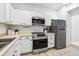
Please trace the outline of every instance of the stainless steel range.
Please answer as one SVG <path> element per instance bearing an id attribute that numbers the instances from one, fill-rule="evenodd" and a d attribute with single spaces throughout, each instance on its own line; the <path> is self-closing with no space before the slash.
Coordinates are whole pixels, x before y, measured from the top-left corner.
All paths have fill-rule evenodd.
<path id="1" fill-rule="evenodd" d="M 33 34 L 33 53 L 37 53 L 47 51 L 48 50 L 47 46 L 48 48 L 48 37 L 44 35 L 46 34 L 42 32 L 36 32 L 34 33 Z"/>

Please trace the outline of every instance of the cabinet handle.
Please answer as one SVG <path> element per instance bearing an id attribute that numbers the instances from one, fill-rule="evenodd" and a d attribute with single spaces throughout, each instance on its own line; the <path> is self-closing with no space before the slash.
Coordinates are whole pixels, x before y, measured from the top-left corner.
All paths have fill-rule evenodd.
<path id="1" fill-rule="evenodd" d="M 17 50 L 14 51 L 17 52 Z"/>
<path id="2" fill-rule="evenodd" d="M 52 39 L 54 38 L 49 38 Z"/>
<path id="3" fill-rule="evenodd" d="M 15 56 L 14 53 L 13 56 Z"/>
<path id="4" fill-rule="evenodd" d="M 52 44 L 54 43 L 49 43 Z"/>

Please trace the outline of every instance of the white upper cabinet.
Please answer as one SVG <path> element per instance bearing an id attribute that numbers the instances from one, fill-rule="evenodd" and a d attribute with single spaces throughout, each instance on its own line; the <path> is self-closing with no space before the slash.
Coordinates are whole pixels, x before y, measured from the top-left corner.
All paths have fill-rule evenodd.
<path id="1" fill-rule="evenodd" d="M 10 18 L 11 15 L 10 10 L 11 12 L 11 8 L 10 4 L 6 3 L 6 21 L 10 21 L 11 17 Z"/>
<path id="2" fill-rule="evenodd" d="M 10 19 L 13 24 L 14 22 L 14 9 L 11 4 L 10 7 L 11 5 L 10 10 Z"/>
<path id="3" fill-rule="evenodd" d="M 19 24 L 23 24 L 22 23 L 23 19 L 22 21 L 22 16 L 20 12 L 21 11 L 15 10 L 14 13 L 14 24 L 21 25 Z"/>
<path id="4" fill-rule="evenodd" d="M 16 24 L 25 25 L 32 25 L 32 21 L 30 13 L 26 12 L 28 11 L 16 9 L 15 9 L 14 13 L 15 11 L 14 16 L 14 20 Z"/>
<path id="5" fill-rule="evenodd" d="M 32 17 L 30 15 L 27 19 L 27 25 L 32 25 Z"/>
<path id="6" fill-rule="evenodd" d="M 5 3 L 0 3 L 0 22 L 4 22 L 5 20 Z"/>
<path id="7" fill-rule="evenodd" d="M 45 18 L 45 26 L 51 26 L 51 17 L 48 15 L 46 15 Z"/>
<path id="8" fill-rule="evenodd" d="M 6 10 L 6 20 L 7 22 L 12 24 L 13 22 L 14 24 L 14 9 L 11 4 L 7 3 L 6 4 L 6 8 L 5 6 Z"/>
<path id="9" fill-rule="evenodd" d="M 38 16 L 46 18 L 45 19 L 45 26 L 51 26 L 51 17 L 48 15 L 40 14 L 42 13 L 33 12 L 25 10 L 15 9 L 14 18 L 15 23 L 18 24 L 16 23 L 23 25 L 32 25 L 32 17 L 34 16 Z"/>
<path id="10" fill-rule="evenodd" d="M 51 26 L 51 19 L 49 18 L 52 18 L 48 15 L 43 14 L 38 12 L 34 12 L 26 10 L 16 9 L 14 9 L 12 5 L 8 3 L 4 4 L 1 4 L 0 6 L 1 10 L 0 13 L 1 17 L 0 15 L 0 20 L 3 19 L 4 19 L 9 23 L 16 25 L 32 25 L 32 16 L 38 16 L 46 18 L 45 19 L 45 26 Z"/>

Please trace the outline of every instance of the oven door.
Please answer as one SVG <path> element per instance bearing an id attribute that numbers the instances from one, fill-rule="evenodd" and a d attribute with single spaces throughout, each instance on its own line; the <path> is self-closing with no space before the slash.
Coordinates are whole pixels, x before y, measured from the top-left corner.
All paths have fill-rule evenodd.
<path id="1" fill-rule="evenodd" d="M 33 50 L 34 50 L 39 48 L 39 40 L 33 40 Z"/>
<path id="2" fill-rule="evenodd" d="M 48 45 L 47 39 L 42 39 L 40 40 L 39 41 L 39 49 L 45 48 L 49 46 Z"/>
<path id="3" fill-rule="evenodd" d="M 38 49 L 40 49 L 48 47 L 48 39 L 46 38 L 44 39 L 33 40 L 33 50 Z"/>

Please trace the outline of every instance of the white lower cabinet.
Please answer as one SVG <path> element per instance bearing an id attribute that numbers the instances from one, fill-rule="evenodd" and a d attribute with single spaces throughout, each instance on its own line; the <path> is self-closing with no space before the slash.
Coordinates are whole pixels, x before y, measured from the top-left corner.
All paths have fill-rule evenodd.
<path id="1" fill-rule="evenodd" d="M 16 40 L 12 46 L 7 50 L 9 51 L 5 51 L 7 52 L 3 55 L 5 56 L 19 56 L 20 54 L 20 44 L 19 46 L 20 41 L 19 38 L 17 39 L 13 39 Z"/>
<path id="2" fill-rule="evenodd" d="M 22 48 L 21 46 L 22 50 L 21 52 L 23 53 L 27 53 L 32 52 L 32 36 L 25 36 L 27 37 L 22 37 L 21 40 L 21 44 Z"/>
<path id="3" fill-rule="evenodd" d="M 16 39 L 13 40 L 16 40 L 13 44 L 8 50 L 8 52 L 7 50 L 3 56 L 20 56 L 21 53 L 25 53 L 32 52 L 32 36 L 22 36 L 24 37 L 20 37 Z"/>
<path id="4" fill-rule="evenodd" d="M 14 47 L 13 46 L 9 49 L 8 50 L 3 56 L 14 56 Z"/>
<path id="5" fill-rule="evenodd" d="M 14 45 L 14 54 L 15 56 L 19 56 L 20 54 L 20 50 L 21 52 L 20 47 L 20 38 L 18 38 Z"/>
<path id="6" fill-rule="evenodd" d="M 48 48 L 51 48 L 55 46 L 55 40 L 54 42 L 55 38 L 54 35 L 55 37 L 54 33 L 48 33 L 46 34 L 48 37 Z"/>

